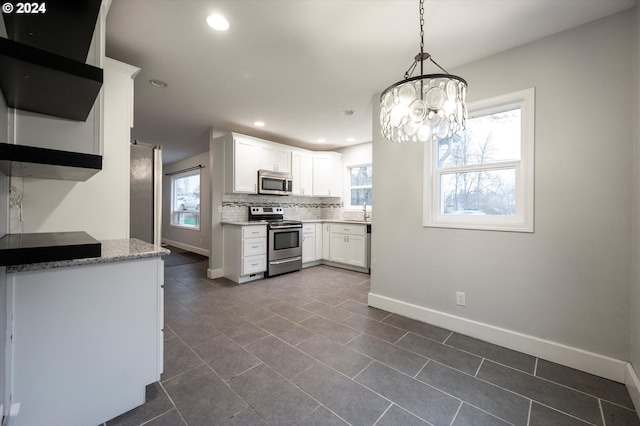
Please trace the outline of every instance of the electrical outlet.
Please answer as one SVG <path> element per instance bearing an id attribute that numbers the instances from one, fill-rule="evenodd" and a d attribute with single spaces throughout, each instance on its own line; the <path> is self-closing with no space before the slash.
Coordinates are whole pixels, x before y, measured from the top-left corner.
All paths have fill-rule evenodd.
<path id="1" fill-rule="evenodd" d="M 456 301 L 457 305 L 462 306 L 466 306 L 466 294 L 463 292 L 456 292 Z"/>

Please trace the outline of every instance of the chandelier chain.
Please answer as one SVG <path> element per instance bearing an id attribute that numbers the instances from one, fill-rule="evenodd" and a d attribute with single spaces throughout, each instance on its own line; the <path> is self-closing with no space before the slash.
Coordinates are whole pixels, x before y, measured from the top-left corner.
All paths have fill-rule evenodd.
<path id="1" fill-rule="evenodd" d="M 420 0 L 420 36 L 421 40 L 420 45 L 420 53 L 423 54 L 424 52 L 424 0 Z"/>

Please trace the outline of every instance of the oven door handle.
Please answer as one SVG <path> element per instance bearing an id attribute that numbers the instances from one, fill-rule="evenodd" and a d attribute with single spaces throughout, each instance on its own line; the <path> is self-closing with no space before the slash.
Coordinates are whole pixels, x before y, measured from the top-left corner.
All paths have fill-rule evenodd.
<path id="1" fill-rule="evenodd" d="M 281 225 L 283 226 L 270 227 L 271 230 L 289 229 L 300 228 L 301 230 L 302 226 L 300 225 Z"/>
<path id="2" fill-rule="evenodd" d="M 277 261 L 268 262 L 270 263 L 268 264 L 274 265 L 285 264 L 283 263 L 293 262 L 299 260 L 301 260 L 301 256 L 296 256 L 298 257 L 289 258 Z"/>

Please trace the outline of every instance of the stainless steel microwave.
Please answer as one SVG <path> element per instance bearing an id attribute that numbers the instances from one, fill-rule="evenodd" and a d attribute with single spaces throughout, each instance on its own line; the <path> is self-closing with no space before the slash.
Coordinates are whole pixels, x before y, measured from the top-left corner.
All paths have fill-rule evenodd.
<path id="1" fill-rule="evenodd" d="M 289 173 L 266 170 L 258 170 L 258 194 L 281 195 L 290 195 L 292 192 L 292 175 Z"/>

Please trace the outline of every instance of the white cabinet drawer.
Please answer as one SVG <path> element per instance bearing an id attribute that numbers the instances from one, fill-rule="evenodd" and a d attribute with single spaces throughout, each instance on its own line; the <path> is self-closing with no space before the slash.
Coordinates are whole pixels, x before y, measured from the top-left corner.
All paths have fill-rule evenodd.
<path id="1" fill-rule="evenodd" d="M 266 271 L 266 255 L 262 255 L 260 256 L 255 256 L 243 258 L 243 263 L 242 267 L 243 269 L 241 275 L 248 275 L 262 272 Z"/>
<path id="2" fill-rule="evenodd" d="M 302 233 L 315 233 L 315 223 L 305 223 L 303 224 Z"/>
<path id="3" fill-rule="evenodd" d="M 266 255 L 267 250 L 266 249 L 266 238 L 253 238 L 249 239 L 243 239 L 243 243 L 242 256 Z"/>
<path id="4" fill-rule="evenodd" d="M 266 225 L 258 225 L 256 226 L 243 226 L 243 238 L 267 237 L 267 229 Z"/>
<path id="5" fill-rule="evenodd" d="M 331 223 L 330 226 L 330 232 L 333 233 L 349 234 L 354 235 L 366 235 L 366 225 L 335 223 Z"/>

